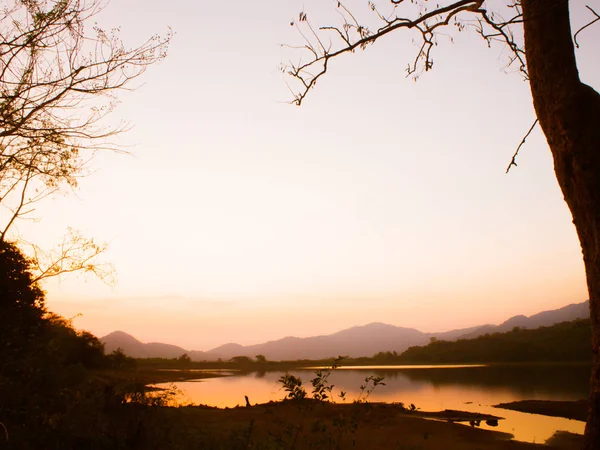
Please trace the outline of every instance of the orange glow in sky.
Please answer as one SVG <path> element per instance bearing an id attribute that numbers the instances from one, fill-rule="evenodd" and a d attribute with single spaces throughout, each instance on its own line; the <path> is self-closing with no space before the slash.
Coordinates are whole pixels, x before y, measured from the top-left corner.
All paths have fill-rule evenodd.
<path id="1" fill-rule="evenodd" d="M 75 275 L 47 284 L 49 308 L 70 318 L 80 313 L 74 324 L 100 335 L 121 329 L 144 341 L 161 341 L 203 351 L 227 342 L 249 344 L 290 335 L 305 336 L 330 333 L 347 327 L 378 321 L 432 332 L 503 321 L 516 314 L 531 314 L 587 300 L 581 251 L 569 212 L 555 180 L 550 154 L 540 129 L 535 130 L 519 154 L 518 165 L 506 176 L 505 169 L 534 116 L 528 85 L 517 73 L 504 73 L 506 54 L 499 45 L 490 48 L 473 32 L 462 33 L 435 49 L 435 68 L 415 83 L 405 78 L 404 69 L 417 50 L 406 33 L 388 37 L 367 50 L 337 60 L 300 108 L 284 103 L 291 98 L 277 64 L 298 57 L 292 50 L 279 45 L 300 40 L 289 22 L 302 8 L 316 21 L 327 19 L 334 5 L 323 1 L 205 2 L 113 1 L 98 19 L 108 27 L 122 25 L 122 38 L 131 46 L 171 25 L 176 33 L 167 60 L 147 71 L 140 89 L 122 94 L 111 120 L 132 122 L 133 129 L 119 139 L 133 155 L 100 154 L 76 194 L 58 197 L 37 208 L 38 223 L 19 223 L 19 234 L 49 246 L 70 226 L 111 245 L 104 258 L 116 265 L 119 281 L 115 288 Z M 597 55 L 598 27 L 582 33 L 578 57 L 582 80 L 599 89 L 600 65 Z M 586 22 L 584 7 L 572 13 L 576 22 Z"/>

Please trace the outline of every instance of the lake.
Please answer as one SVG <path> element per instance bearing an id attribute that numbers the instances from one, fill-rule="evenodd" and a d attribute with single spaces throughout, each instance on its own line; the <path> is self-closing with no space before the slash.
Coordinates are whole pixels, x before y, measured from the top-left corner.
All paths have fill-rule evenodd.
<path id="1" fill-rule="evenodd" d="M 337 369 L 330 375 L 329 382 L 335 386 L 333 391 L 335 401 L 342 401 L 337 395 L 342 391 L 346 391 L 346 402 L 351 402 L 360 396 L 359 388 L 369 376 L 384 377 L 385 386 L 378 386 L 367 400 L 371 402 L 401 402 L 408 407 L 411 403 L 425 411 L 437 411 L 449 409 L 483 413 L 503 417 L 496 428 L 482 423 L 481 427 L 511 433 L 519 441 L 542 443 L 558 430 L 582 434 L 585 426 L 584 422 L 507 410 L 491 407 L 496 404 L 522 400 L 578 400 L 588 397 L 590 367 L 586 365 L 478 366 L 460 366 L 387 366 L 345 367 Z M 180 402 L 211 405 L 221 407 L 233 407 L 245 404 L 244 396 L 248 394 L 251 404 L 280 400 L 285 397 L 285 392 L 277 381 L 286 371 L 233 373 L 225 377 L 175 383 L 176 388 L 181 391 Z M 314 376 L 315 368 L 287 372 L 301 378 L 308 393 L 312 388 L 310 381 Z"/>

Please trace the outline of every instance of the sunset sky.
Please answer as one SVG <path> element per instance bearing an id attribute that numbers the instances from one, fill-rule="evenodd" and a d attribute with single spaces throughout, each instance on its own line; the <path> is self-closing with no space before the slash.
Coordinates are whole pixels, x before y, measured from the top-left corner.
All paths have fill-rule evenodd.
<path id="1" fill-rule="evenodd" d="M 473 32 L 455 33 L 434 50 L 435 68 L 415 82 L 405 77 L 405 69 L 417 50 L 408 33 L 391 34 L 366 50 L 336 60 L 301 108 L 287 104 L 291 97 L 279 68 L 280 62 L 297 61 L 300 54 L 279 44 L 303 43 L 291 23 L 302 9 L 316 25 L 336 19 L 333 0 L 266 0 L 259 2 L 113 0 L 97 19 L 101 26 L 122 26 L 121 36 L 127 45 L 139 45 L 153 33 L 165 34 L 169 25 L 176 32 L 167 59 L 148 70 L 135 91 L 123 93 L 111 120 L 131 122 L 133 129 L 118 140 L 134 155 L 99 154 L 76 193 L 58 197 L 37 208 L 38 223 L 19 223 L 18 233 L 50 247 L 70 226 L 111 245 L 104 258 L 116 266 L 119 284 L 111 288 L 93 279 L 72 275 L 47 284 L 48 308 L 69 317 L 81 314 L 73 323 L 100 336 L 120 329 L 144 341 L 166 342 L 202 351 L 230 341 L 248 345 L 282 337 L 324 334 L 375 321 L 427 331 L 441 331 L 487 323 L 499 323 L 516 314 L 532 314 L 588 299 L 581 252 L 570 214 L 555 179 L 549 149 L 538 127 L 521 150 L 517 168 L 504 173 L 516 148 L 535 118 L 528 85 L 518 73 L 505 73 L 507 53 L 501 45 L 489 47 Z M 599 25 L 581 32 L 578 59 L 582 80 L 600 90 Z M 575 27 L 592 19 L 581 3 L 573 2 Z M 366 1 L 353 0 L 364 14 Z"/>

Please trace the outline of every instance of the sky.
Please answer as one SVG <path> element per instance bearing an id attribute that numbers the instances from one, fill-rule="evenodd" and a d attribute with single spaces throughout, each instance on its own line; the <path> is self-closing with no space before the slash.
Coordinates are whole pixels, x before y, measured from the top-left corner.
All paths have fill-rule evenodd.
<path id="1" fill-rule="evenodd" d="M 507 52 L 501 45 L 490 48 L 473 32 L 455 33 L 434 49 L 435 68 L 415 82 L 404 74 L 417 49 L 409 33 L 391 34 L 366 50 L 336 59 L 300 108 L 289 103 L 291 96 L 279 67 L 282 62 L 297 61 L 300 53 L 281 44 L 301 45 L 301 38 L 290 24 L 302 10 L 318 25 L 335 19 L 335 2 L 319 0 L 242 2 L 113 0 L 96 19 L 104 27 L 120 26 L 122 40 L 133 47 L 155 33 L 176 32 L 166 59 L 146 72 L 131 92 L 123 92 L 110 120 L 129 122 L 133 128 L 118 140 L 131 154 L 98 153 L 77 190 L 38 205 L 37 221 L 18 224 L 19 234 L 50 247 L 69 226 L 110 245 L 102 259 L 115 265 L 119 281 L 114 287 L 78 274 L 47 282 L 47 307 L 99 336 L 120 329 L 143 341 L 165 342 L 203 351 L 228 342 L 252 344 L 288 336 L 327 334 L 356 325 L 381 322 L 433 332 L 503 321 L 516 314 L 528 315 L 588 299 L 581 253 L 572 220 L 554 176 L 551 157 L 542 132 L 536 128 L 520 151 L 517 167 L 504 174 L 513 153 L 535 118 L 528 85 L 519 74 L 505 68 Z M 577 56 L 582 80 L 600 90 L 600 65 L 595 44 L 600 37 L 600 26 L 583 31 Z M 584 25 L 590 14 L 579 4 L 572 22 Z M 361 14 L 369 15 L 362 2 L 355 0 Z"/>

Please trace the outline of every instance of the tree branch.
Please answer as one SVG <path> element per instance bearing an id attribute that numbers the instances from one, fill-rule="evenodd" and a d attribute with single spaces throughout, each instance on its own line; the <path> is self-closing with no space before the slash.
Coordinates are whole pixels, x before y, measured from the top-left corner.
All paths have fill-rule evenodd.
<path id="1" fill-rule="evenodd" d="M 442 28 L 453 25 L 461 32 L 468 26 L 475 26 L 479 34 L 487 41 L 489 47 L 494 40 L 504 43 L 512 53 L 507 66 L 518 63 L 520 71 L 527 77 L 526 63 L 522 44 L 518 42 L 511 28 L 522 22 L 522 12 L 519 0 L 512 0 L 506 7 L 512 11 L 510 19 L 506 20 L 499 14 L 487 10 L 483 0 L 468 0 L 454 1 L 444 6 L 437 5 L 433 10 L 426 1 L 417 1 L 389 0 L 392 5 L 390 13 L 383 13 L 373 0 L 367 3 L 380 25 L 376 30 L 372 31 L 358 20 L 358 16 L 345 6 L 341 1 L 335 0 L 336 8 L 342 19 L 342 25 L 328 25 L 315 28 L 310 22 L 306 13 L 302 12 L 299 16 L 299 20 L 291 22 L 298 30 L 305 45 L 292 47 L 308 51 L 310 59 L 306 62 L 291 63 L 282 65 L 281 70 L 296 82 L 298 88 L 293 90 L 293 104 L 300 105 L 320 78 L 326 74 L 331 60 L 345 53 L 352 53 L 359 49 L 365 49 L 379 39 L 396 30 L 405 29 L 416 31 L 420 34 L 421 42 L 414 60 L 407 68 L 407 75 L 417 78 L 421 71 L 430 71 L 433 67 L 432 49 L 437 45 L 437 36 Z M 461 13 L 475 15 L 477 24 L 473 25 L 460 17 Z M 328 47 L 324 46 L 323 33 L 333 33 L 333 43 Z M 307 34 L 302 31 L 302 27 L 308 27 Z"/>
<path id="2" fill-rule="evenodd" d="M 582 31 L 597 22 L 600 21 L 600 15 L 598 15 L 594 9 L 593 9 L 588 5 L 586 5 L 586 8 L 592 12 L 592 14 L 594 14 L 596 18 L 580 28 L 574 35 L 573 37 L 576 48 L 579 48 L 580 46 L 577 40 L 577 35 Z"/>
<path id="3" fill-rule="evenodd" d="M 539 120 L 536 118 L 534 122 L 518 146 L 512 158 L 510 163 L 507 168 L 505 173 L 508 174 L 512 166 L 513 166 L 517 167 L 516 158 L 518 155 L 520 148 L 525 144 L 526 140 L 529 136 L 537 124 L 538 124 Z"/>
<path id="4" fill-rule="evenodd" d="M 111 138 L 129 128 L 126 124 L 106 128 L 101 122 L 115 108 L 115 92 L 125 89 L 150 66 L 164 58 L 172 35 L 170 29 L 165 38 L 153 36 L 140 46 L 128 50 L 119 38 L 117 30 L 105 30 L 95 25 L 86 30 L 86 26 L 103 8 L 103 0 L 64 0 L 57 2 L 29 0 L 16 2 L 0 11 L 0 207 L 14 212 L 1 226 L 0 240 L 4 239 L 16 219 L 24 215 L 24 206 L 43 198 L 37 193 L 53 191 L 62 186 L 73 188 L 86 165 L 98 150 L 121 151 L 118 147 L 110 143 Z"/>

